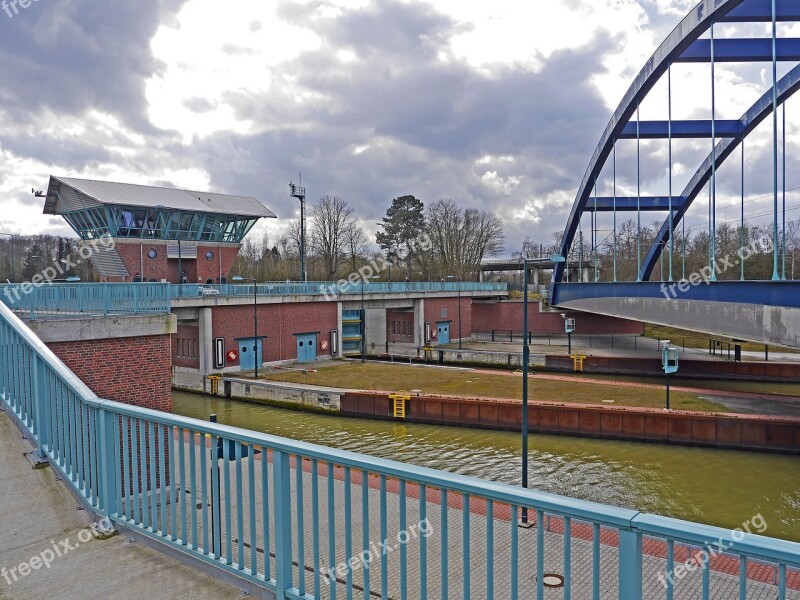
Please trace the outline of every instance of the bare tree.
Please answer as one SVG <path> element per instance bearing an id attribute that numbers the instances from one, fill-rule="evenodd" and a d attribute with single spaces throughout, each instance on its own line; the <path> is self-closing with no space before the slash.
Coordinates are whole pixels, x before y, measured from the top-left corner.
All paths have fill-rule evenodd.
<path id="1" fill-rule="evenodd" d="M 442 274 L 449 273 L 463 279 L 479 272 L 481 260 L 485 257 L 498 254 L 502 251 L 504 238 L 502 221 L 491 212 L 472 209 L 462 209 L 451 199 L 443 199 L 430 205 L 426 219 L 433 250 L 437 257 Z"/>
<path id="2" fill-rule="evenodd" d="M 340 266 L 346 257 L 347 239 L 347 231 L 354 226 L 355 222 L 354 210 L 339 196 L 324 195 L 312 206 L 311 217 L 311 246 L 314 252 L 321 260 L 327 280 L 333 280 Z"/>
<path id="3" fill-rule="evenodd" d="M 344 242 L 347 255 L 350 262 L 351 269 L 354 273 L 358 267 L 358 260 L 364 258 L 368 250 L 367 243 L 367 238 L 362 226 L 353 221 L 344 231 Z"/>

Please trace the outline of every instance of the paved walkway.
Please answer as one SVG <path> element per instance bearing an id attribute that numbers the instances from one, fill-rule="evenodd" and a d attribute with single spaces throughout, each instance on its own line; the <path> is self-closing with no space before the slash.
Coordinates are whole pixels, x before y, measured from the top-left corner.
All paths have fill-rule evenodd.
<path id="1" fill-rule="evenodd" d="M 228 586 L 146 547 L 133 543 L 118 535 L 105 540 L 95 539 L 87 529 L 91 524 L 89 514 L 76 509 L 77 503 L 65 484 L 57 480 L 54 469 L 34 470 L 24 454 L 31 448 L 5 413 L 0 413 L 0 529 L 0 600 L 49 600 L 55 598 L 66 600 L 103 600 L 111 598 L 117 600 L 224 599 L 241 598 L 241 590 Z M 50 565 L 41 564 L 44 558 Z"/>

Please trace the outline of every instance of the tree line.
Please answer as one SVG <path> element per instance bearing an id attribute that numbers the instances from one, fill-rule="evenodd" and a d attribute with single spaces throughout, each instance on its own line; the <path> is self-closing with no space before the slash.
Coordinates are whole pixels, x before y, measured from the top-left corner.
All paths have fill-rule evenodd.
<path id="1" fill-rule="evenodd" d="M 0 237 L 0 282 L 12 282 L 31 281 L 36 274 L 55 269 L 58 279 L 65 279 L 69 277 L 79 277 L 81 281 L 99 281 L 99 275 L 91 262 L 82 258 L 78 251 L 81 240 L 49 235 L 11 235 Z"/>
<path id="2" fill-rule="evenodd" d="M 602 232 L 597 236 L 596 248 L 592 248 L 590 231 L 576 236 L 569 253 L 570 260 L 581 262 L 590 269 L 590 280 L 594 280 L 594 267 L 597 263 L 598 280 L 604 282 L 613 281 L 615 262 L 617 281 L 636 281 L 640 247 L 643 262 L 662 224 L 658 221 L 651 226 L 642 225 L 640 229 L 632 218 L 618 226 L 616 233 Z M 743 227 L 739 224 L 724 222 L 716 225 L 715 237 L 716 276 L 718 280 L 735 280 L 741 278 L 741 265 L 743 261 L 745 280 L 770 280 L 773 273 L 773 224 L 763 225 L 745 223 Z M 711 253 L 710 237 L 706 226 L 696 230 L 688 229 L 684 234 L 678 225 L 671 246 L 669 241 L 661 245 L 658 261 L 650 278 L 651 281 L 669 280 L 670 250 L 672 255 L 672 274 L 674 281 L 698 272 L 709 265 Z M 779 228 L 779 274 L 783 276 L 783 268 L 785 263 L 785 277 L 790 280 L 800 276 L 800 221 L 786 222 L 785 239 L 785 254 L 782 249 L 784 233 Z M 553 232 L 549 243 L 526 239 L 521 249 L 512 255 L 518 258 L 531 258 L 547 256 L 560 252 L 563 231 Z M 744 261 L 739 257 L 740 248 L 746 249 Z"/>
<path id="3" fill-rule="evenodd" d="M 479 266 L 482 258 L 502 253 L 504 238 L 502 221 L 492 212 L 459 207 L 452 199 L 442 199 L 427 205 L 413 195 L 404 195 L 393 199 L 380 223 L 375 242 L 381 251 L 370 251 L 368 237 L 353 208 L 340 196 L 324 195 L 311 206 L 306 227 L 306 269 L 310 280 L 334 281 L 356 271 L 362 266 L 383 256 L 390 266 L 379 278 L 385 280 L 437 280 L 450 277 L 462 280 L 473 280 L 479 278 Z M 246 239 L 232 271 L 262 281 L 296 279 L 299 272 L 300 252 L 300 220 L 293 220 L 284 234 L 273 244 L 266 232 L 260 240 Z"/>

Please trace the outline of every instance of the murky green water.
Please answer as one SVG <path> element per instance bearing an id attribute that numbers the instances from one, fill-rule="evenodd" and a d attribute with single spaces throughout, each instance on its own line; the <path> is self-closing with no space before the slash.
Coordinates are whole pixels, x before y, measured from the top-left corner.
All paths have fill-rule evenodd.
<path id="1" fill-rule="evenodd" d="M 760 513 L 769 525 L 765 535 L 800 541 L 800 457 L 542 435 L 529 436 L 529 479 L 531 488 L 729 528 L 738 527 Z M 173 396 L 174 413 L 205 419 L 215 412 L 220 422 L 253 430 L 458 473 L 518 485 L 521 480 L 521 440 L 519 434 L 461 428 L 385 422 L 310 414 L 174 391 Z"/>

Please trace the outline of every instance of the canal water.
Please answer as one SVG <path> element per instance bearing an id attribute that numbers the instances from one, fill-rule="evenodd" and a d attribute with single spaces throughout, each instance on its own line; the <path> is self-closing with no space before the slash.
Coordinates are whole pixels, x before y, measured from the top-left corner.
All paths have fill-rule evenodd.
<path id="1" fill-rule="evenodd" d="M 529 487 L 545 491 L 733 529 L 760 514 L 768 525 L 766 535 L 800 542 L 800 458 L 794 456 L 543 435 L 529 436 Z M 214 412 L 222 423 L 276 435 L 519 486 L 521 479 L 521 435 L 508 432 L 366 420 L 313 414 L 188 393 L 173 391 L 174 413 L 204 419 Z"/>

